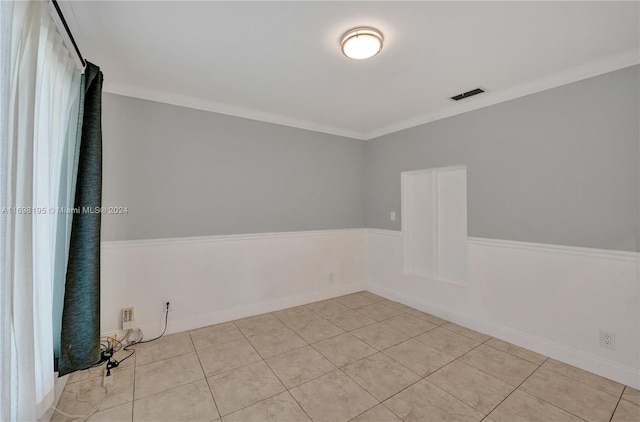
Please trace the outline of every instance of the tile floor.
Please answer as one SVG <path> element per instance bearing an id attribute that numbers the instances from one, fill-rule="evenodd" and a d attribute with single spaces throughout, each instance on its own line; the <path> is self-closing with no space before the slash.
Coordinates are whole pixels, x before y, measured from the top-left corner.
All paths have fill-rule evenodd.
<path id="1" fill-rule="evenodd" d="M 484 421 L 488 422 L 551 421 L 640 422 L 640 392 L 533 352 L 468 329 L 367 292 L 361 292 L 342 297 L 164 337 L 156 342 L 137 346 L 135 355 L 114 370 L 111 391 L 106 400 L 100 368 L 72 374 L 58 406 L 64 412 L 77 415 L 88 414 L 100 403 L 99 410 L 89 420 L 114 421 L 168 421 L 273 422 L 332 421 L 377 422 L 410 421 Z M 56 412 L 52 421 L 74 420 Z"/>

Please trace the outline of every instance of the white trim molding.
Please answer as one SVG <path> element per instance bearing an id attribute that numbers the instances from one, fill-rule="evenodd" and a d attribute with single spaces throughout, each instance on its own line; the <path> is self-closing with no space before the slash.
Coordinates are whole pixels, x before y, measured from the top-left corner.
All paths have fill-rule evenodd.
<path id="1" fill-rule="evenodd" d="M 269 239 L 279 239 L 297 237 L 307 237 L 328 236 L 347 233 L 361 233 L 363 229 L 330 229 L 326 230 L 303 231 L 285 232 L 273 232 L 221 235 L 167 238 L 105 241 L 101 242 L 101 248 L 144 247 L 169 246 L 169 245 L 184 244 L 212 243 Z"/>
<path id="2" fill-rule="evenodd" d="M 364 140 L 364 134 L 356 131 L 317 123 L 287 116 L 245 107 L 222 103 L 210 100 L 158 90 L 131 86 L 105 81 L 103 92 L 167 104 L 188 108 L 210 112 L 290 127 L 360 140 Z"/>
<path id="3" fill-rule="evenodd" d="M 502 248 L 519 249 L 533 251 L 546 252 L 552 254 L 565 254 L 603 259 L 618 260 L 637 263 L 640 262 L 640 253 L 636 252 L 612 250 L 570 246 L 527 242 L 497 239 L 470 237 L 468 239 L 469 244 L 475 245 Z"/>

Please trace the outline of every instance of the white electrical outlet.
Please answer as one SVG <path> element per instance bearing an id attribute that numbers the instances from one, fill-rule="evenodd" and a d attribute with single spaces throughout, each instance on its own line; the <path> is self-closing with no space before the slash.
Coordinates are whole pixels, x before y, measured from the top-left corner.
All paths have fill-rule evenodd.
<path id="1" fill-rule="evenodd" d="M 391 211 L 390 214 L 390 220 L 392 221 L 396 221 L 396 213 L 395 211 Z"/>
<path id="2" fill-rule="evenodd" d="M 124 330 L 133 329 L 134 319 L 134 309 L 135 308 L 132 307 L 128 308 L 123 308 L 122 311 L 122 329 Z"/>
<path id="3" fill-rule="evenodd" d="M 332 271 L 329 275 L 329 283 L 333 283 L 335 279 L 334 273 Z"/>
<path id="4" fill-rule="evenodd" d="M 599 333 L 599 342 L 601 347 L 606 348 L 611 350 L 615 350 L 615 334 L 616 333 L 605 330 L 600 330 Z"/>

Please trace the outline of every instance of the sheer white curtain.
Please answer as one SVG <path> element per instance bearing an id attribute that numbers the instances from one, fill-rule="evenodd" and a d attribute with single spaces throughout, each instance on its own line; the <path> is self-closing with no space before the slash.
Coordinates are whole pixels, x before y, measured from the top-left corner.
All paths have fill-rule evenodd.
<path id="1" fill-rule="evenodd" d="M 68 167 L 69 152 L 74 157 L 75 131 L 77 126 L 80 85 L 80 71 L 56 28 L 47 2 L 35 1 L 24 2 L 0 1 L 1 40 L 0 55 L 1 76 L 0 125 L 0 231 L 0 420 L 34 420 L 40 417 L 52 403 L 54 395 L 52 299 L 57 242 L 58 206 L 67 196 L 60 178 L 67 175 L 61 170 Z"/>

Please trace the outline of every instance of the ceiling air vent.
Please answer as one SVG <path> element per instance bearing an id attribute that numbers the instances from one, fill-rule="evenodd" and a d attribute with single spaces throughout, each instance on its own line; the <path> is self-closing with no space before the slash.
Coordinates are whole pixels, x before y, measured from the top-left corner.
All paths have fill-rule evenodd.
<path id="1" fill-rule="evenodd" d="M 470 91 L 465 92 L 461 94 L 456 95 L 449 98 L 455 101 L 457 101 L 471 97 L 482 93 L 486 91 L 480 88 L 477 88 Z"/>

